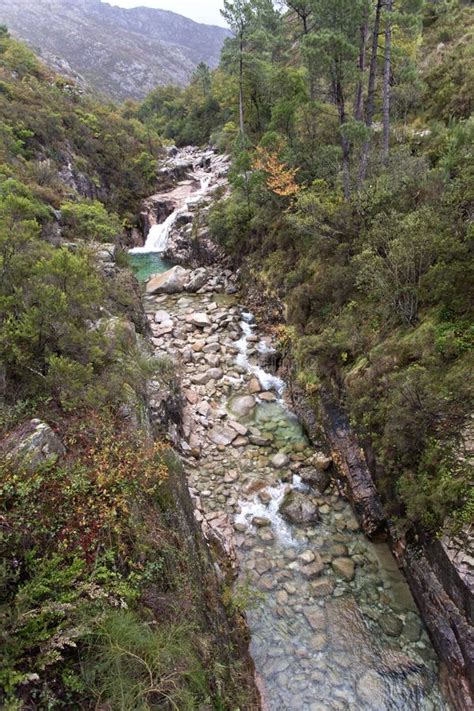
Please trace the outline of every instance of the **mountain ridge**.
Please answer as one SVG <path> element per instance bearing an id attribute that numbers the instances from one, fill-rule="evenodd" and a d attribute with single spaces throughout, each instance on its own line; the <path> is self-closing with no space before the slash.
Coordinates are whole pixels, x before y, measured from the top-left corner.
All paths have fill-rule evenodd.
<path id="1" fill-rule="evenodd" d="M 17 0 L 14 5 L 7 0 L 0 0 L 0 21 L 8 26 L 13 35 L 27 42 L 53 68 L 67 73 L 80 83 L 91 88 L 100 94 L 121 101 L 128 99 L 140 100 L 158 85 L 173 84 L 183 85 L 188 82 L 195 67 L 202 61 L 214 68 L 218 62 L 221 48 L 228 31 L 224 28 L 199 23 L 173 12 L 145 7 L 127 9 L 114 6 L 99 0 Z"/>

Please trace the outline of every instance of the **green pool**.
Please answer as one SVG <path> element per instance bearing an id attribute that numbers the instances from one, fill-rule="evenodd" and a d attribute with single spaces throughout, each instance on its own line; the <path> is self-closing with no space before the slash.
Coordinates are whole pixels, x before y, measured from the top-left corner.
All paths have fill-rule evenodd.
<path id="1" fill-rule="evenodd" d="M 140 253 L 136 254 L 129 254 L 130 263 L 137 279 L 141 282 L 146 282 L 154 274 L 162 273 L 173 267 L 172 263 L 162 259 L 160 253 Z"/>

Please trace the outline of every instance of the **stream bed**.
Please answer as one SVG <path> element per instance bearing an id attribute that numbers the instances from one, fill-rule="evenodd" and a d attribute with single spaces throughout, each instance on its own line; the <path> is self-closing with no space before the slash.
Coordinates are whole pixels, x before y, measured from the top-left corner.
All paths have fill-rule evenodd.
<path id="1" fill-rule="evenodd" d="M 262 365 L 273 344 L 259 332 L 252 316 L 238 300 L 234 278 L 216 267 L 208 268 L 207 281 L 192 294 L 183 287 L 175 293 L 146 293 L 144 300 L 156 355 L 174 359 L 185 399 L 183 460 L 198 523 L 209 540 L 220 543 L 233 561 L 237 574 L 234 590 L 235 605 L 245 609 L 251 634 L 251 652 L 263 691 L 265 706 L 272 711 L 395 711 L 443 711 L 450 708 L 440 692 L 438 660 L 409 589 L 387 545 L 370 543 L 361 531 L 349 504 L 338 491 L 330 461 L 325 453 L 311 445 L 285 399 L 285 383 Z M 136 263 L 137 274 L 142 280 L 167 268 L 158 254 L 142 249 Z"/>
<path id="2" fill-rule="evenodd" d="M 329 473 L 321 478 L 324 455 L 311 447 L 297 419 L 284 402 L 284 383 L 257 365 L 261 342 L 254 325 L 249 328 L 242 306 L 221 306 L 211 294 L 147 297 L 147 310 L 154 329 L 156 353 L 171 355 L 181 370 L 184 393 L 187 400 L 185 426 L 191 452 L 184 462 L 199 518 L 218 534 L 233 539 L 239 568 L 234 597 L 246 610 L 252 636 L 251 653 L 263 684 L 269 709 L 322 711 L 352 709 L 440 711 L 447 708 L 438 685 L 438 661 L 406 583 L 386 544 L 371 544 L 361 532 L 348 502 L 341 497 Z M 317 521 L 293 523 L 279 512 L 280 507 L 290 492 L 297 492 L 317 513 Z M 317 487 L 306 482 L 319 481 Z"/>

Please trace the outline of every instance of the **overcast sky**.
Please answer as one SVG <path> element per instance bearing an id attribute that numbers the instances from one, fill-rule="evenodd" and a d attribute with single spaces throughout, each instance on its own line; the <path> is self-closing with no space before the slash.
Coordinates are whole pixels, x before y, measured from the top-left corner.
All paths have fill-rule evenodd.
<path id="1" fill-rule="evenodd" d="M 190 18 L 197 21 L 212 24 L 224 25 L 225 24 L 219 10 L 224 6 L 222 0 L 103 0 L 110 4 L 128 8 L 143 6 L 153 7 L 172 11 Z"/>

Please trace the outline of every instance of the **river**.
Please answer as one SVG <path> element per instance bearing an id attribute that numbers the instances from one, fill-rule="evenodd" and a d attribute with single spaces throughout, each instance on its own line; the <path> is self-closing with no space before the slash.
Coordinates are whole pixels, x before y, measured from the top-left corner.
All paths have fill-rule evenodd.
<path id="1" fill-rule="evenodd" d="M 234 590 L 234 604 L 245 608 L 251 635 L 251 650 L 268 709 L 282 711 L 333 711 L 368 709 L 376 711 L 440 711 L 450 708 L 440 690 L 438 661 L 407 584 L 386 544 L 373 544 L 362 534 L 349 504 L 338 491 L 329 458 L 309 442 L 285 399 L 285 383 L 261 366 L 262 356 L 273 347 L 245 306 L 245 289 L 238 293 L 233 277 L 211 266 L 204 284 L 195 294 L 183 288 L 174 293 L 145 294 L 144 305 L 151 325 L 155 354 L 174 358 L 186 401 L 184 463 L 199 522 L 207 536 L 222 540 L 235 560 L 237 575 Z M 142 280 L 169 267 L 161 262 L 160 251 L 166 249 L 177 221 L 178 213 L 148 236 L 147 244 L 133 256 L 136 271 Z M 175 204 L 179 215 L 211 201 L 216 182 L 222 183 L 222 164 L 211 160 L 204 183 L 201 167 L 195 167 L 194 190 Z"/>

